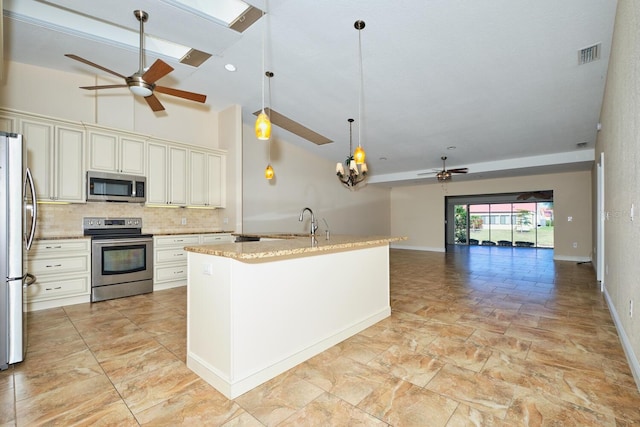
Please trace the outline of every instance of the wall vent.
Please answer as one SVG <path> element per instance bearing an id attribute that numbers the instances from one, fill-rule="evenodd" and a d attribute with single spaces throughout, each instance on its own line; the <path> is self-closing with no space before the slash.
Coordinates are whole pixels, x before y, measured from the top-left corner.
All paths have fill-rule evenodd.
<path id="1" fill-rule="evenodd" d="M 578 61 L 579 65 L 581 65 L 595 61 L 600 59 L 601 44 L 600 43 L 578 50 Z"/>

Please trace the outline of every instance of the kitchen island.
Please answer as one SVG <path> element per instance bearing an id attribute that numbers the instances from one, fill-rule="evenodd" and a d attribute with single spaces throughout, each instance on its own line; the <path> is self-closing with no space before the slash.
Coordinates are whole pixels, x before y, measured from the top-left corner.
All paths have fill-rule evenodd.
<path id="1" fill-rule="evenodd" d="M 190 246 L 185 248 L 188 254 L 187 366 L 228 398 L 232 399 L 365 329 L 390 315 L 389 284 L 389 243 L 405 238 L 374 236 L 331 236 L 328 241 L 323 235 L 315 237 L 291 234 L 266 235 L 266 241 Z"/>

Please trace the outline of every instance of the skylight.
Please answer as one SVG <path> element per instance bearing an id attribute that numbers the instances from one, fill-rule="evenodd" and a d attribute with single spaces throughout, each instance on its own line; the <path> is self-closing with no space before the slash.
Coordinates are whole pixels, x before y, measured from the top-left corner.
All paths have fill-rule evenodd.
<path id="1" fill-rule="evenodd" d="M 164 2 L 186 10 L 194 14 L 219 21 L 227 26 L 231 26 L 231 24 L 243 15 L 251 6 L 241 0 L 217 0 L 213 1 L 209 0 L 163 0 Z"/>
<path id="2" fill-rule="evenodd" d="M 12 0 L 4 0 L 5 13 L 13 18 L 34 24 L 57 31 L 112 45 L 123 45 L 139 50 L 139 32 L 127 29 L 61 8 L 51 6 L 45 3 L 37 2 L 24 2 Z M 190 51 L 189 47 L 175 43 L 145 34 L 145 52 L 172 58 L 178 61 Z"/>

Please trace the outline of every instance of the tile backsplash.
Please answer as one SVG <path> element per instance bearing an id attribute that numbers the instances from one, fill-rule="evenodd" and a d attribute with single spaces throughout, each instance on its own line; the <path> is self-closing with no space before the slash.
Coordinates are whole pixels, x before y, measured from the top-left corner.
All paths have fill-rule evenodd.
<path id="1" fill-rule="evenodd" d="M 139 204 L 117 203 L 101 203 L 73 204 L 38 204 L 38 225 L 36 238 L 49 238 L 74 237 L 83 235 L 82 222 L 84 217 L 141 217 L 143 221 L 143 232 L 152 234 L 185 233 L 201 233 L 222 231 L 219 210 L 201 209 L 173 208 L 146 207 Z M 186 224 L 182 225 L 182 218 L 186 219 Z"/>

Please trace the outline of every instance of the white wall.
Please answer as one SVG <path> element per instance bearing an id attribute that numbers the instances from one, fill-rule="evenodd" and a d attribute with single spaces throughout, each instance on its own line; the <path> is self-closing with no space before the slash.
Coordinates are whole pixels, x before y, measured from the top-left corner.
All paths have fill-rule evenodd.
<path id="1" fill-rule="evenodd" d="M 601 152 L 605 152 L 605 210 L 610 216 L 605 222 L 605 271 L 604 280 L 605 294 L 638 385 L 640 389 L 640 280 L 640 263 L 638 259 L 640 248 L 640 203 L 639 190 L 640 168 L 638 164 L 640 157 L 640 54 L 640 10 L 636 0 L 619 0 L 601 118 L 602 129 L 598 136 L 596 148 L 596 158 L 600 157 Z M 634 303 L 633 317 L 629 312 L 630 300 Z M 632 204 L 635 208 L 634 220 L 630 216 Z"/>
<path id="2" fill-rule="evenodd" d="M 332 233 L 362 235 L 390 235 L 390 190 L 369 186 L 352 192 L 342 186 L 335 174 L 335 162 L 315 156 L 311 153 L 285 141 L 279 134 L 284 133 L 274 128 L 275 137 L 272 142 L 271 155 L 271 163 L 275 171 L 275 178 L 271 181 L 264 179 L 264 170 L 268 163 L 268 143 L 255 138 L 253 124 L 245 125 L 243 135 L 243 224 L 245 232 L 283 231 L 298 232 L 306 232 L 309 228 L 309 213 L 305 214 L 304 222 L 297 221 L 303 207 L 310 207 L 319 221 L 320 231 L 327 228 L 321 218 L 325 218 Z"/>
<path id="3" fill-rule="evenodd" d="M 451 182 L 444 184 L 435 183 L 394 188 L 391 194 L 391 234 L 395 236 L 409 236 L 408 240 L 402 243 L 403 247 L 425 250 L 445 251 L 445 227 L 444 222 L 445 196 L 504 193 L 541 190 L 554 190 L 555 242 L 554 255 L 556 259 L 582 261 L 590 259 L 592 246 L 591 233 L 592 212 L 591 203 L 591 171 L 558 174 L 536 175 L 524 177 L 455 182 L 455 176 Z M 572 222 L 568 221 L 568 216 L 572 216 Z M 573 248 L 573 242 L 577 243 L 577 248 Z"/>

